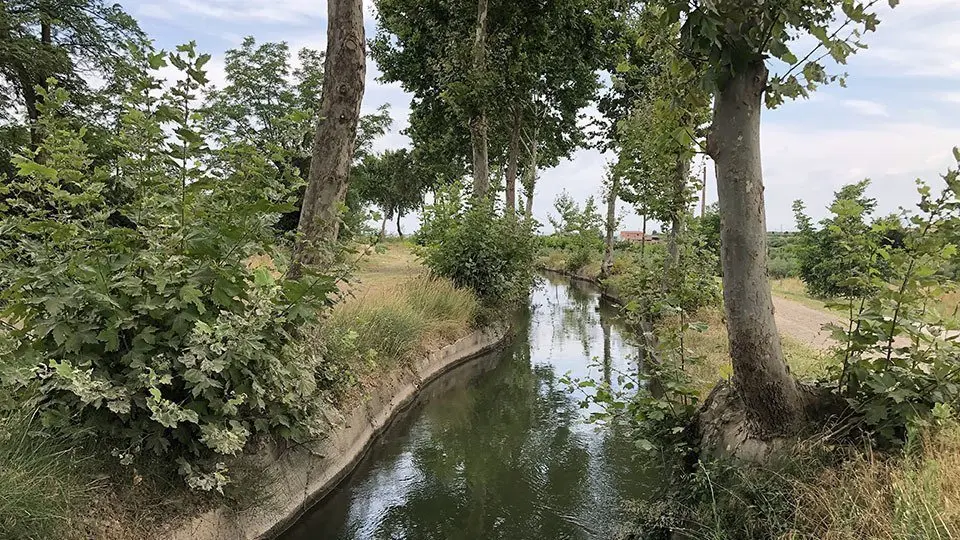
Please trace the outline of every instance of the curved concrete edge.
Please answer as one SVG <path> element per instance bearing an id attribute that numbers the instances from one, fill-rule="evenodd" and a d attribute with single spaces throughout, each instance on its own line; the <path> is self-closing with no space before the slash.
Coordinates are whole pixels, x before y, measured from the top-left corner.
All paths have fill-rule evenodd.
<path id="1" fill-rule="evenodd" d="M 331 491 L 352 472 L 379 435 L 388 428 L 395 416 L 409 406 L 424 386 L 448 371 L 501 345 L 509 334 L 509 327 L 505 325 L 476 331 L 452 344 L 409 363 L 402 369 L 395 369 L 383 374 L 381 380 L 368 393 L 364 400 L 334 425 L 326 438 L 316 443 L 285 452 L 269 449 L 250 458 L 274 480 L 272 487 L 273 499 L 266 508 L 255 508 L 240 512 L 221 507 L 191 518 L 159 536 L 167 540 L 244 540 L 276 537 Z"/>
<path id="2" fill-rule="evenodd" d="M 619 295 L 619 291 L 612 285 L 603 283 L 597 278 L 569 272 L 561 269 L 555 269 L 544 266 L 540 266 L 541 270 L 563 275 L 577 281 L 585 282 L 594 285 L 600 289 L 602 297 L 615 304 L 622 305 L 623 303 Z"/>

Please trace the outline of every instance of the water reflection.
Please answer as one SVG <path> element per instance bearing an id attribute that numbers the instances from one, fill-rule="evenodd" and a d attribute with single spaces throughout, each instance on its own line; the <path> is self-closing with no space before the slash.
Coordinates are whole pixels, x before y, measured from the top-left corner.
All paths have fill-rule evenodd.
<path id="1" fill-rule="evenodd" d="M 656 475 L 631 459 L 632 445 L 615 427 L 600 428 L 585 424 L 577 401 L 558 380 L 565 372 L 609 378 L 611 371 L 628 368 L 633 351 L 591 288 L 552 278 L 534 293 L 533 304 L 512 344 L 502 352 L 464 366 L 427 388 L 417 405 L 384 436 L 350 479 L 285 535 L 290 539 L 552 539 L 609 537 L 623 500 L 642 496 L 656 487 Z M 602 348 L 601 372 L 591 372 L 591 350 Z"/>

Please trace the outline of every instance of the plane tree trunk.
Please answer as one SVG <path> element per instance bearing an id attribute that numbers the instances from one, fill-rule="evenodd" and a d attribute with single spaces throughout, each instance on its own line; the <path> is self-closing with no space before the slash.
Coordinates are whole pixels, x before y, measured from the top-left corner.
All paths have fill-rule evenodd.
<path id="1" fill-rule="evenodd" d="M 708 137 L 708 153 L 715 160 L 721 218 L 723 289 L 734 386 L 745 407 L 747 417 L 761 436 L 792 435 L 805 421 L 803 399 L 799 389 L 786 364 L 776 323 L 767 272 L 767 246 L 760 141 L 761 98 L 768 81 L 768 73 L 762 59 L 758 59 L 732 77 L 720 90 L 715 99 L 713 124 Z"/>
<path id="2" fill-rule="evenodd" d="M 522 117 L 520 109 L 518 107 L 514 112 L 513 125 L 511 131 L 508 149 L 508 162 L 506 171 L 505 192 L 505 215 L 512 218 L 516 216 L 516 189 L 519 166 L 520 142 L 522 123 Z"/>
<path id="3" fill-rule="evenodd" d="M 484 103 L 475 103 L 476 109 L 470 121 L 470 128 L 473 159 L 473 178 L 474 182 L 473 193 L 475 197 L 485 197 L 490 189 L 488 149 L 488 123 Z M 486 67 L 486 47 L 488 28 L 488 0 L 478 0 L 478 10 L 475 40 L 473 50 L 473 70 L 478 77 L 482 77 Z"/>
<path id="4" fill-rule="evenodd" d="M 323 247 L 337 240 L 340 222 L 338 211 L 347 191 L 350 167 L 352 163 L 361 104 L 364 92 L 366 67 L 365 42 L 362 0 L 328 0 L 328 35 L 322 92 L 319 109 L 320 120 L 314 138 L 308 183 L 305 193 L 290 272 L 290 277 L 297 278 L 302 274 L 302 266 L 322 262 Z"/>
<path id="5" fill-rule="evenodd" d="M 607 208 L 605 228 L 605 253 L 603 262 L 601 268 L 601 278 L 606 278 L 610 276 L 614 261 L 614 239 L 616 224 L 616 202 L 619 191 L 619 184 L 620 180 L 618 175 L 612 174 L 610 178 L 610 182 L 609 191 L 607 195 Z"/>

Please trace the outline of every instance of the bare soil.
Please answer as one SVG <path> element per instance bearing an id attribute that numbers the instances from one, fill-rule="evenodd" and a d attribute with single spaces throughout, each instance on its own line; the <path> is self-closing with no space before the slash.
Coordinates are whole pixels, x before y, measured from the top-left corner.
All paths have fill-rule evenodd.
<path id="1" fill-rule="evenodd" d="M 819 310 L 789 299 L 774 296 L 775 315 L 777 326 L 780 332 L 820 351 L 825 351 L 836 344 L 829 330 L 823 330 L 824 326 L 831 323 L 839 324 L 842 320 L 839 316 Z"/>

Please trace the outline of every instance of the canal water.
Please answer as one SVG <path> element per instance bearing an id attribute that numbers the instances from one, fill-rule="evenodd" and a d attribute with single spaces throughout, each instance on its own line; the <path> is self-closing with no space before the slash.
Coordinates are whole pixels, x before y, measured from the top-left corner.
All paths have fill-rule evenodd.
<path id="1" fill-rule="evenodd" d="M 614 538 L 624 504 L 650 495 L 660 488 L 657 474 L 641 460 L 635 460 L 632 441 L 615 426 L 599 426 L 585 422 L 589 410 L 580 409 L 578 393 L 570 394 L 559 379 L 569 371 L 573 376 L 616 379 L 617 371 L 635 371 L 636 350 L 624 336 L 616 318 L 616 308 L 606 303 L 593 286 L 550 274 L 532 295 L 530 308 L 522 314 L 516 337 L 503 349 L 463 365 L 429 385 L 406 413 L 380 438 L 354 473 L 282 536 L 287 540 L 331 540 L 388 539 L 485 540 L 489 539 L 536 540 Z"/>

